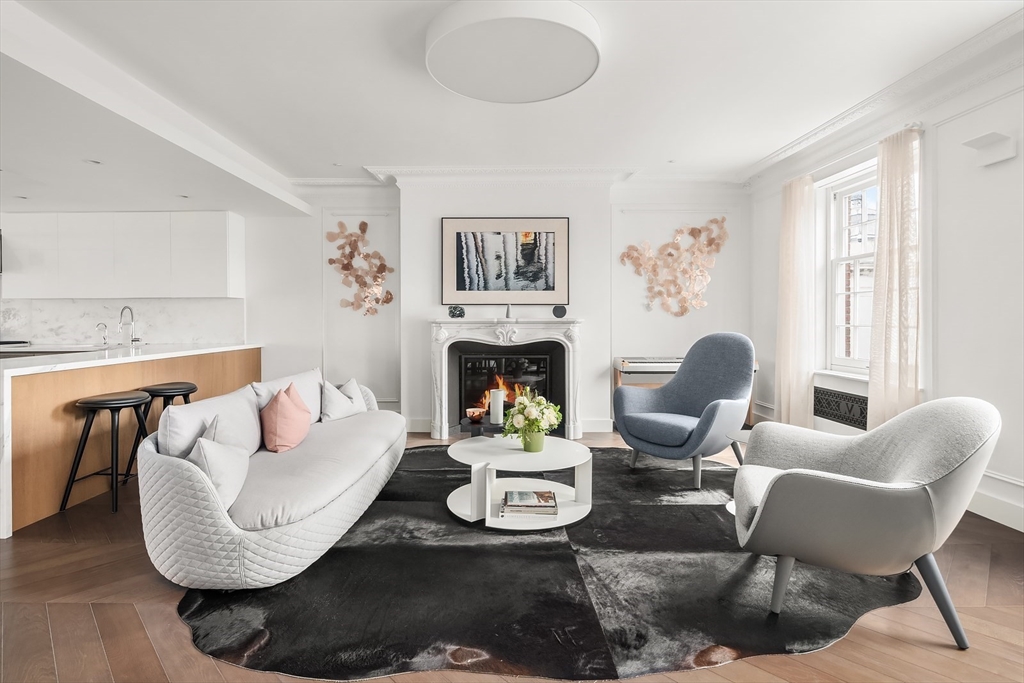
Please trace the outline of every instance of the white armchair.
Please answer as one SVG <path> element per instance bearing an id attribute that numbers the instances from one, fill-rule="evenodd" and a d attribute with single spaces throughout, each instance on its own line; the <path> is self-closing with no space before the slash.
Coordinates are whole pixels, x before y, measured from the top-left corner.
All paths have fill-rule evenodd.
<path id="1" fill-rule="evenodd" d="M 945 398 L 916 406 L 866 434 L 853 437 L 838 436 L 775 423 L 761 423 L 754 428 L 735 483 L 736 523 L 739 545 L 756 554 L 778 556 L 771 612 L 780 613 L 794 560 L 859 574 L 890 575 L 906 571 L 915 563 L 960 648 L 969 646 L 932 553 L 942 546 L 963 515 L 979 483 L 997 441 L 1001 426 L 999 412 L 987 402 L 969 398 Z"/>

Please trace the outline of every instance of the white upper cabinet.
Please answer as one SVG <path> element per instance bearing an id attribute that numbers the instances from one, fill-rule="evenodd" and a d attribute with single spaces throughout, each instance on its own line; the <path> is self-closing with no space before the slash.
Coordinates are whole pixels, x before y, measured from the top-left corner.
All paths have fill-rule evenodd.
<path id="1" fill-rule="evenodd" d="M 0 214 L 0 228 L 3 234 L 3 255 L 2 294 L 3 298 L 143 298 L 244 297 L 244 219 L 228 212 L 126 212 L 119 213 Z"/>

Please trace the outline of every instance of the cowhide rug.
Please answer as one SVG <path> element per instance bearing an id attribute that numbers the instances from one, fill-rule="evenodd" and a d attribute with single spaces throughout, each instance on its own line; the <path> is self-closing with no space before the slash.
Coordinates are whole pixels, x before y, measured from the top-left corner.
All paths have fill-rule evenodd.
<path id="1" fill-rule="evenodd" d="M 249 668 L 311 678 L 354 679 L 425 670 L 451 670 L 583 680 L 608 679 L 711 666 L 752 655 L 807 652 L 823 648 L 845 635 L 859 617 L 873 609 L 915 599 L 922 589 L 911 573 L 882 578 L 852 575 L 801 564 L 795 567 L 782 616 L 769 616 L 775 560 L 743 552 L 737 545 L 733 518 L 724 507 L 731 498 L 735 469 L 706 461 L 702 490 L 693 490 L 690 465 L 642 456 L 635 471 L 628 467 L 628 449 L 594 449 L 593 512 L 572 528 L 532 533 L 501 533 L 456 519 L 445 506 L 446 495 L 469 480 L 469 469 L 448 458 L 444 446 L 408 450 L 397 472 L 366 513 L 332 550 L 300 575 L 276 587 L 247 591 L 189 590 L 178 612 L 191 629 L 196 647 L 214 657 Z M 571 484 L 572 471 L 546 475 Z"/>

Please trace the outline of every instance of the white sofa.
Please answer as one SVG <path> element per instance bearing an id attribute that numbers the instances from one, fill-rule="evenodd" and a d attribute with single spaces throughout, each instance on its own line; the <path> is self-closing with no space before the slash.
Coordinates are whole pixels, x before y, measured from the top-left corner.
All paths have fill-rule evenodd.
<path id="1" fill-rule="evenodd" d="M 298 574 L 325 553 L 363 513 L 389 479 L 405 451 L 406 421 L 399 413 L 378 410 L 373 393 L 361 386 L 368 410 L 343 419 L 311 424 L 308 436 L 295 448 L 283 453 L 270 453 L 259 444 L 259 434 L 252 435 L 254 415 L 258 429 L 258 400 L 251 385 L 230 394 L 175 407 L 175 428 L 169 430 L 163 413 L 159 430 L 143 441 L 138 456 L 142 518 L 147 551 L 155 567 L 169 580 L 184 587 L 211 589 L 248 589 L 275 585 Z M 200 468 L 183 458 L 215 415 L 219 433 L 242 434 L 250 444 L 249 468 L 239 495 L 227 509 L 219 499 L 212 481 Z"/>

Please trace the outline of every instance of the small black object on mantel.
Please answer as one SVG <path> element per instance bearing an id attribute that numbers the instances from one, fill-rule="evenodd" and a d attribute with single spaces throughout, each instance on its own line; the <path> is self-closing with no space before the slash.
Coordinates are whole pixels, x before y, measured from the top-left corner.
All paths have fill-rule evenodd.
<path id="1" fill-rule="evenodd" d="M 555 317 L 560 319 L 565 317 L 567 312 L 566 306 L 558 305 L 553 307 L 552 312 Z"/>
<path id="2" fill-rule="evenodd" d="M 461 306 L 454 305 L 448 307 L 448 314 L 450 318 L 455 319 L 461 319 L 465 317 L 465 309 Z"/>

